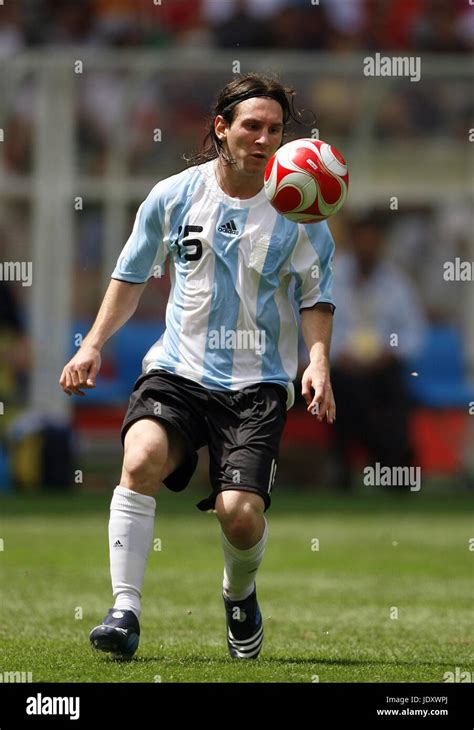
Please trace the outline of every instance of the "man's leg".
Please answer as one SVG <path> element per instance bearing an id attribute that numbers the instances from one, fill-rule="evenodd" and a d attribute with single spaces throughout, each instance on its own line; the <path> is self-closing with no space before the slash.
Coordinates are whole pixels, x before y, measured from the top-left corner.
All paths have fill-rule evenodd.
<path id="1" fill-rule="evenodd" d="M 267 521 L 263 514 L 265 505 L 262 497 L 255 493 L 241 490 L 225 490 L 218 494 L 215 505 L 218 518 L 222 528 L 221 537 L 225 560 L 223 588 L 227 596 L 233 600 L 242 600 L 246 598 L 253 592 L 255 576 L 264 554 L 268 533 Z"/>
<path id="2" fill-rule="evenodd" d="M 227 627 L 227 643 L 230 654 L 235 659 L 256 659 L 261 651 L 264 633 L 263 620 L 257 600 L 255 576 L 264 553 L 268 532 L 266 520 L 263 514 L 265 504 L 263 498 L 253 492 L 233 490 L 226 490 L 219 493 L 216 499 L 216 511 L 222 527 L 221 536 L 225 559 L 223 594 Z"/>
<path id="3" fill-rule="evenodd" d="M 224 555 L 223 596 L 227 627 L 227 646 L 232 657 L 238 659 L 256 659 L 262 647 L 264 627 L 257 599 L 256 574 L 264 555 L 268 534 L 268 526 L 264 514 L 271 504 L 271 495 L 277 467 L 279 444 L 286 419 L 287 392 L 280 385 L 263 383 L 229 394 L 213 394 L 210 404 L 209 430 L 210 478 L 214 493 L 205 503 L 214 505 L 221 527 L 221 538 Z"/>
<path id="4" fill-rule="evenodd" d="M 127 430 L 124 441 L 124 460 L 120 485 L 115 488 L 111 503 L 109 527 L 110 569 L 115 603 L 101 623 L 92 630 L 89 637 L 94 649 L 130 658 L 138 647 L 140 631 L 139 620 L 141 609 L 141 592 L 146 564 L 153 537 L 155 509 L 155 495 L 162 481 L 178 467 L 184 458 L 184 441 L 173 427 L 160 423 L 154 419 L 146 418 L 134 422 Z"/>
<path id="5" fill-rule="evenodd" d="M 124 456 L 122 473 L 119 486 L 114 490 L 110 509 L 109 532 L 110 566 L 115 610 L 132 610 L 139 619 L 141 611 L 140 600 L 145 568 L 153 537 L 155 510 L 155 496 L 159 489 L 163 480 L 179 466 L 185 455 L 184 440 L 173 427 L 150 418 L 143 418 L 133 423 L 126 432 L 124 443 Z"/>

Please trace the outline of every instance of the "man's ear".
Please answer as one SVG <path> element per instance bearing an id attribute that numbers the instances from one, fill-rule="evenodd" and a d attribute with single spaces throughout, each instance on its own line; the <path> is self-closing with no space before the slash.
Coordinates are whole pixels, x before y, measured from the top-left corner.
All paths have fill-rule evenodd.
<path id="1" fill-rule="evenodd" d="M 225 141 L 228 125 L 226 121 L 222 115 L 217 115 L 214 121 L 214 128 L 216 135 L 221 142 Z"/>

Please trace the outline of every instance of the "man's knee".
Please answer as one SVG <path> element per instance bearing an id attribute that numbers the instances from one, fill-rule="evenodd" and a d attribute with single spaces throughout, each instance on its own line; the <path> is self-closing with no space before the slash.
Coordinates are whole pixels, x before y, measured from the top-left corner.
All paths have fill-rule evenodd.
<path id="1" fill-rule="evenodd" d="M 224 530 L 227 535 L 231 534 L 236 539 L 245 539 L 250 533 L 254 533 L 260 527 L 264 521 L 263 514 L 265 506 L 263 497 L 255 493 L 236 490 L 224 490 L 217 496 L 215 505 L 218 518 Z"/>
<path id="2" fill-rule="evenodd" d="M 125 436 L 124 445 L 124 456 L 121 485 L 142 493 L 153 495 L 158 491 L 162 482 L 179 464 L 183 455 L 180 443 L 169 444 L 172 432 L 163 424 L 154 419 L 141 419 L 131 425 Z"/>

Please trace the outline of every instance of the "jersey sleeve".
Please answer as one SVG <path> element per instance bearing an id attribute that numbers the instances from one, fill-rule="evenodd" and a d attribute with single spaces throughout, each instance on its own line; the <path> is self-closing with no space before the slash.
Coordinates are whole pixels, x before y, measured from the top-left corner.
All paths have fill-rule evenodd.
<path id="1" fill-rule="evenodd" d="M 169 252 L 164 241 L 164 234 L 165 222 L 164 217 L 165 203 L 159 182 L 152 190 L 138 209 L 131 235 L 123 248 L 111 277 L 116 279 L 133 283 L 143 283 L 153 276 L 160 276 L 164 273 L 163 269 Z"/>
<path id="2" fill-rule="evenodd" d="M 291 264 L 291 268 L 295 281 L 295 297 L 297 305 L 300 310 L 312 307 L 316 304 L 324 302 L 332 305 L 332 310 L 336 309 L 332 294 L 333 282 L 333 261 L 335 250 L 335 244 L 327 222 L 323 221 L 315 224 L 300 225 L 300 231 Z"/>

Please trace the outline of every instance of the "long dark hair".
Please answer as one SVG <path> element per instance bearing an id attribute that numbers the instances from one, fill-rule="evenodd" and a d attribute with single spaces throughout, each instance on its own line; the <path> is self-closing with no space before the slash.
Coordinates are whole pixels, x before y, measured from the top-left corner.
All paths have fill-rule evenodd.
<path id="1" fill-rule="evenodd" d="M 237 105 L 246 99 L 258 96 L 270 97 L 279 103 L 283 111 L 284 135 L 286 126 L 290 119 L 302 125 L 302 112 L 295 110 L 294 105 L 294 99 L 296 92 L 291 88 L 283 85 L 276 79 L 263 74 L 253 73 L 239 75 L 223 87 L 218 93 L 215 99 L 208 122 L 208 132 L 203 141 L 202 150 L 195 154 L 188 156 L 184 155 L 184 159 L 191 165 L 201 164 L 220 157 L 226 163 L 232 162 L 227 155 L 222 143 L 217 136 L 214 129 L 214 121 L 217 115 L 221 115 L 229 125 L 233 122 Z"/>

